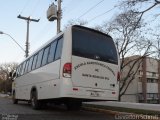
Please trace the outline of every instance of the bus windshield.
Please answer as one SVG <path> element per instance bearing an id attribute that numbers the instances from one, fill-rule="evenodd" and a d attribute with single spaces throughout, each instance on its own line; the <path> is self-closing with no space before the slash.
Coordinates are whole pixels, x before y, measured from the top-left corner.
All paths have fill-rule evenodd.
<path id="1" fill-rule="evenodd" d="M 96 60 L 100 61 L 107 62 L 114 64 L 118 64 L 118 58 L 116 49 L 113 41 L 112 38 L 107 35 L 103 34 L 104 33 L 97 32 L 93 30 L 77 27 L 76 26 L 72 28 L 72 55 L 82 57 Z"/>

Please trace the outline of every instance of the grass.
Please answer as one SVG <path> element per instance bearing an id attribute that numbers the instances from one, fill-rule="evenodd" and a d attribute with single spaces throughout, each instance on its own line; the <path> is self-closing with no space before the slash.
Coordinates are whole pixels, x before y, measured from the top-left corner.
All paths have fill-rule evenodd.
<path id="1" fill-rule="evenodd" d="M 98 108 L 108 110 L 122 112 L 133 113 L 137 114 L 152 115 L 156 115 L 160 116 L 160 111 L 153 111 L 149 110 L 135 109 L 129 108 L 115 107 L 109 106 L 95 105 L 84 104 L 83 107 L 87 107 Z"/>

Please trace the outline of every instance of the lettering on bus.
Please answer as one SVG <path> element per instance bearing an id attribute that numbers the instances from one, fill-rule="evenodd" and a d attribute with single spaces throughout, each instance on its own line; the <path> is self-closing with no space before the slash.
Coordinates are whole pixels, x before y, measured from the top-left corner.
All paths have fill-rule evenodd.
<path id="1" fill-rule="evenodd" d="M 83 62 L 79 64 L 74 67 L 75 71 L 76 70 L 83 66 L 90 65 L 98 65 L 107 69 L 108 70 L 115 76 L 115 74 L 113 70 L 108 66 L 102 63 L 96 62 Z"/>
<path id="2" fill-rule="evenodd" d="M 94 78 L 106 80 L 109 80 L 109 78 L 105 76 L 101 76 L 88 74 L 82 73 L 82 75 L 83 77 Z"/>

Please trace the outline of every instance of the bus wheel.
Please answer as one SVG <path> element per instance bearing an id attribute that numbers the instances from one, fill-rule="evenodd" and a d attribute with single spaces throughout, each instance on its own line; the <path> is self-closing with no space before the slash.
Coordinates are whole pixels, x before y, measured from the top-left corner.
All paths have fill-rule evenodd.
<path id="1" fill-rule="evenodd" d="M 15 98 L 15 91 L 14 91 L 12 96 L 12 100 L 13 104 L 18 104 L 18 99 Z"/>
<path id="2" fill-rule="evenodd" d="M 80 110 L 81 106 L 82 106 L 82 102 L 80 101 L 72 101 L 70 100 L 66 102 L 66 106 L 68 110 Z"/>
<path id="3" fill-rule="evenodd" d="M 40 101 L 38 101 L 37 96 L 37 92 L 36 91 L 32 91 L 31 94 L 31 104 L 32 108 L 36 110 L 40 109 Z"/>

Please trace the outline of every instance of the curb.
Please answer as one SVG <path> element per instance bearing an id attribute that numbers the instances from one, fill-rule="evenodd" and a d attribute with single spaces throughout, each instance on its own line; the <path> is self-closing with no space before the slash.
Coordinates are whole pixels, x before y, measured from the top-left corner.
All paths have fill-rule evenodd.
<path id="1" fill-rule="evenodd" d="M 13 97 L 11 96 L 0 96 L 0 98 L 7 98 L 11 99 Z"/>
<path id="2" fill-rule="evenodd" d="M 123 114 L 127 114 L 128 115 L 133 113 L 122 112 L 109 110 L 99 108 L 87 107 L 82 107 L 83 110 L 96 112 L 107 113 L 113 115 Z"/>
<path id="3" fill-rule="evenodd" d="M 139 114 L 133 113 L 122 112 L 109 110 L 99 108 L 87 107 L 82 107 L 82 110 L 96 112 L 102 113 L 106 113 L 112 115 L 116 116 L 115 117 L 115 118 L 120 119 L 121 117 L 121 120 L 127 120 L 126 116 L 127 117 L 132 117 L 133 118 L 134 116 L 134 120 L 160 120 L 160 117 L 156 116 L 148 115 Z"/>

